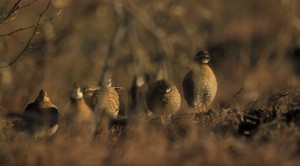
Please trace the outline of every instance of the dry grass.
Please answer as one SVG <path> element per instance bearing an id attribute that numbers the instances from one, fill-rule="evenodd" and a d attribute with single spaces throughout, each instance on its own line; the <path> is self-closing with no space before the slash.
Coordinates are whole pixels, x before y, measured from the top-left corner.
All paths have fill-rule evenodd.
<path id="1" fill-rule="evenodd" d="M 82 86 L 97 85 L 100 78 L 107 73 L 111 73 L 114 86 L 122 86 L 126 90 L 120 91 L 121 115 L 125 116 L 130 115 L 130 88 L 134 76 L 146 76 L 146 86 L 140 90 L 144 93 L 147 85 L 156 79 L 164 77 L 174 82 L 182 93 L 181 82 L 189 67 L 196 52 L 201 49 L 210 49 L 212 58 L 211 66 L 216 74 L 218 82 L 218 92 L 210 111 L 204 115 L 200 115 L 196 121 L 187 115 L 168 126 L 164 126 L 154 123 L 147 123 L 143 115 L 138 116 L 139 120 L 130 122 L 125 129 L 112 128 L 104 137 L 92 141 L 85 136 L 66 134 L 68 130 L 62 126 L 53 138 L 40 140 L 36 140 L 21 132 L 7 131 L 1 128 L 0 147 L 0 165 L 201 165 L 295 165 L 299 163 L 300 148 L 299 115 L 299 90 L 300 5 L 298 1 L 283 0 L 225 1 L 219 0 L 198 2 L 193 0 L 181 1 L 168 0 L 164 1 L 101 1 L 89 0 L 85 1 L 53 0 L 50 7 L 41 20 L 54 17 L 51 21 L 42 21 L 39 30 L 30 47 L 20 59 L 10 67 L 0 69 L 0 106 L 12 112 L 22 112 L 28 102 L 32 102 L 41 88 L 47 91 L 53 103 L 59 107 L 63 118 L 70 110 L 69 92 L 75 82 Z M 36 23 L 37 15 L 47 2 L 37 1 L 27 8 L 21 9 L 15 20 L 0 23 L 0 33 L 4 34 Z M 32 31 L 28 29 L 9 36 L 0 37 L 0 63 L 5 64 L 11 61 L 24 45 Z M 183 99 L 180 113 L 192 111 Z M 145 111 L 144 102 L 141 98 L 137 110 L 141 112 Z M 281 97 L 271 98 L 276 94 Z M 61 10 L 60 14 L 55 16 Z"/>

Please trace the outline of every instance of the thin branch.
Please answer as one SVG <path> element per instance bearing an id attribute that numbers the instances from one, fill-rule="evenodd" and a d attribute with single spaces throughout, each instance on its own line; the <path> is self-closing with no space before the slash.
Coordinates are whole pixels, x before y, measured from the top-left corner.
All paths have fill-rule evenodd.
<path id="1" fill-rule="evenodd" d="M 4 34 L 0 34 L 0 37 L 7 36 L 11 36 L 11 35 L 20 31 L 21 31 L 33 28 L 36 26 L 33 25 L 23 28 L 18 29 L 8 33 Z"/>
<path id="2" fill-rule="evenodd" d="M 2 34 L 0 34 L 0 37 L 9 36 L 10 36 L 15 33 L 29 29 L 36 27 L 34 26 L 36 25 L 33 25 L 23 28 L 18 29 L 8 33 Z M 41 24 L 41 22 L 51 21 L 52 20 L 59 15 L 62 11 L 61 9 L 56 15 L 57 16 L 53 16 L 40 21 L 40 26 Z"/>
<path id="3" fill-rule="evenodd" d="M 34 29 L 32 35 L 31 35 L 29 40 L 26 45 L 16 57 L 7 65 L 0 66 L 0 68 L 3 68 L 11 66 L 19 59 L 30 46 L 31 43 L 37 31 L 37 30 L 39 27 L 41 20 L 42 16 L 43 16 L 50 6 L 51 2 L 51 0 L 49 0 L 47 5 L 43 11 L 39 14 L 39 17 Z"/>
<path id="4" fill-rule="evenodd" d="M 233 98 L 235 98 L 244 91 L 244 87 L 243 87 L 241 88 L 240 88 L 238 92 L 236 92 L 233 96 Z"/>
<path id="5" fill-rule="evenodd" d="M 25 8 L 30 6 L 34 3 L 38 1 L 39 0 L 32 0 L 32 1 L 25 5 L 19 7 L 19 9 Z"/>
<path id="6" fill-rule="evenodd" d="M 13 7 L 12 7 L 7 16 L 4 17 L 4 20 L 10 17 L 19 7 L 19 5 L 22 1 L 23 0 L 18 0 Z"/>
<path id="7" fill-rule="evenodd" d="M 21 5 L 21 4 L 23 0 L 18 0 L 10 10 L 7 15 L 4 14 L 6 14 L 4 9 L 4 5 L 3 8 L 3 15 L 1 17 L 0 23 L 4 21 L 10 17 L 13 13 L 17 13 L 19 9 L 22 9 L 30 6 L 37 1 L 39 0 L 33 0 L 27 4 L 22 6 Z"/>

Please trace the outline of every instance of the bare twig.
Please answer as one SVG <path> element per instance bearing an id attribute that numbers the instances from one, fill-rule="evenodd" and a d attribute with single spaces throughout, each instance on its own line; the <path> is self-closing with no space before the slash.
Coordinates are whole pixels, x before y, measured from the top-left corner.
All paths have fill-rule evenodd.
<path id="1" fill-rule="evenodd" d="M 233 98 L 235 98 L 244 91 L 244 87 L 241 87 L 243 88 L 239 88 L 241 89 L 233 95 Z"/>
<path id="2" fill-rule="evenodd" d="M 35 27 L 35 25 L 33 25 L 23 28 L 18 29 L 8 33 L 2 34 L 0 34 L 0 37 L 9 36 L 10 36 L 15 33 L 26 30 L 30 29 Z M 40 26 L 42 23 L 41 22 L 51 21 L 52 20 L 57 16 L 63 11 L 61 9 L 56 15 L 56 16 L 53 16 L 40 21 Z"/>
<path id="3" fill-rule="evenodd" d="M 22 1 L 23 0 L 18 0 L 11 9 L 8 13 L 8 15 L 4 16 L 4 20 L 8 18 L 18 9 L 19 9 L 19 6 Z"/>
<path id="4" fill-rule="evenodd" d="M 17 13 L 19 9 L 22 9 L 30 6 L 34 3 L 38 1 L 39 0 L 33 0 L 27 4 L 26 4 L 22 6 L 21 5 L 21 4 L 23 0 L 18 0 L 8 12 L 6 16 L 5 7 L 6 3 L 4 0 L 3 4 L 4 3 L 2 10 L 2 13 L 0 23 L 6 20 L 11 16 L 13 15 L 11 14 Z M 14 18 L 9 19 L 10 22 L 12 20 L 16 17 L 12 17 Z"/>
<path id="5" fill-rule="evenodd" d="M 9 36 L 20 31 L 21 31 L 33 28 L 36 26 L 32 25 L 24 28 L 22 28 L 18 29 L 8 33 L 4 34 L 0 34 L 0 37 L 7 36 Z"/>
<path id="6" fill-rule="evenodd" d="M 32 35 L 31 34 L 30 38 L 23 49 L 21 51 L 12 61 L 7 64 L 9 65 L 6 65 L 0 66 L 0 68 L 3 68 L 8 67 L 14 64 L 24 53 L 30 46 L 31 43 L 39 27 L 41 20 L 42 16 L 43 16 L 50 6 L 51 2 L 51 0 L 49 0 L 47 5 L 43 11 L 39 14 L 38 20 L 35 26 L 34 25 L 34 29 Z"/>
<path id="7" fill-rule="evenodd" d="M 38 1 L 39 0 L 32 0 L 32 1 L 25 5 L 19 7 L 19 9 L 25 8 L 30 6 L 34 3 Z"/>

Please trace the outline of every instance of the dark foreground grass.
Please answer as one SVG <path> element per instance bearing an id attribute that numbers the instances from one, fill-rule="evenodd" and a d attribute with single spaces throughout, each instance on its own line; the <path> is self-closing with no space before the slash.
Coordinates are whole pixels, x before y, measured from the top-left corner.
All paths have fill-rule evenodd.
<path id="1" fill-rule="evenodd" d="M 234 108 L 229 108 L 221 110 L 210 110 L 206 113 L 198 113 L 194 114 L 190 113 L 174 115 L 170 124 L 164 125 L 160 118 L 152 118 L 147 120 L 145 116 L 141 116 L 134 118 L 122 119 L 118 119 L 111 122 L 110 129 L 95 138 L 81 133 L 74 133 L 70 134 L 71 128 L 61 125 L 57 133 L 53 136 L 49 138 L 36 139 L 25 133 L 8 130 L 8 128 L 2 128 L 0 141 L 1 145 L 1 156 L 0 160 L 3 165 L 198 165 L 200 164 L 211 165 L 295 165 L 299 164 L 300 148 L 300 139 L 299 124 L 300 118 L 299 101 L 295 101 L 300 97 L 293 94 L 287 94 L 281 97 L 290 98 L 283 103 L 278 101 L 273 101 L 272 105 L 257 109 L 251 108 L 245 111 Z M 281 109 L 284 107 L 288 109 Z"/>

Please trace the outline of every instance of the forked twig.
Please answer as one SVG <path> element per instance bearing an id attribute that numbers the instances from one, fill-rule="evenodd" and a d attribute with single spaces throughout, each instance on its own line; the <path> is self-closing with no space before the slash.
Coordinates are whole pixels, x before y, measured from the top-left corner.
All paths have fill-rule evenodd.
<path id="1" fill-rule="evenodd" d="M 34 25 L 34 29 L 33 32 L 25 46 L 17 56 L 10 62 L 6 65 L 0 66 L 0 68 L 3 68 L 8 67 L 14 64 L 24 53 L 29 47 L 39 27 L 41 20 L 42 16 L 43 16 L 50 6 L 52 0 L 49 0 L 47 6 L 45 8 L 39 15 L 37 23 Z"/>
<path id="2" fill-rule="evenodd" d="M 19 5 L 22 1 L 23 0 L 18 0 L 10 10 L 8 13 L 8 15 L 4 16 L 4 20 L 10 17 L 19 7 Z"/>
<path id="3" fill-rule="evenodd" d="M 20 28 L 11 32 L 3 34 L 0 34 L 0 37 L 9 36 L 10 36 L 15 33 L 29 29 L 36 27 L 34 26 L 36 25 L 32 25 L 24 28 Z M 57 16 L 63 11 L 61 9 L 56 15 L 56 16 L 53 16 L 40 21 L 40 26 L 42 21 L 43 22 L 44 22 L 52 20 Z"/>

